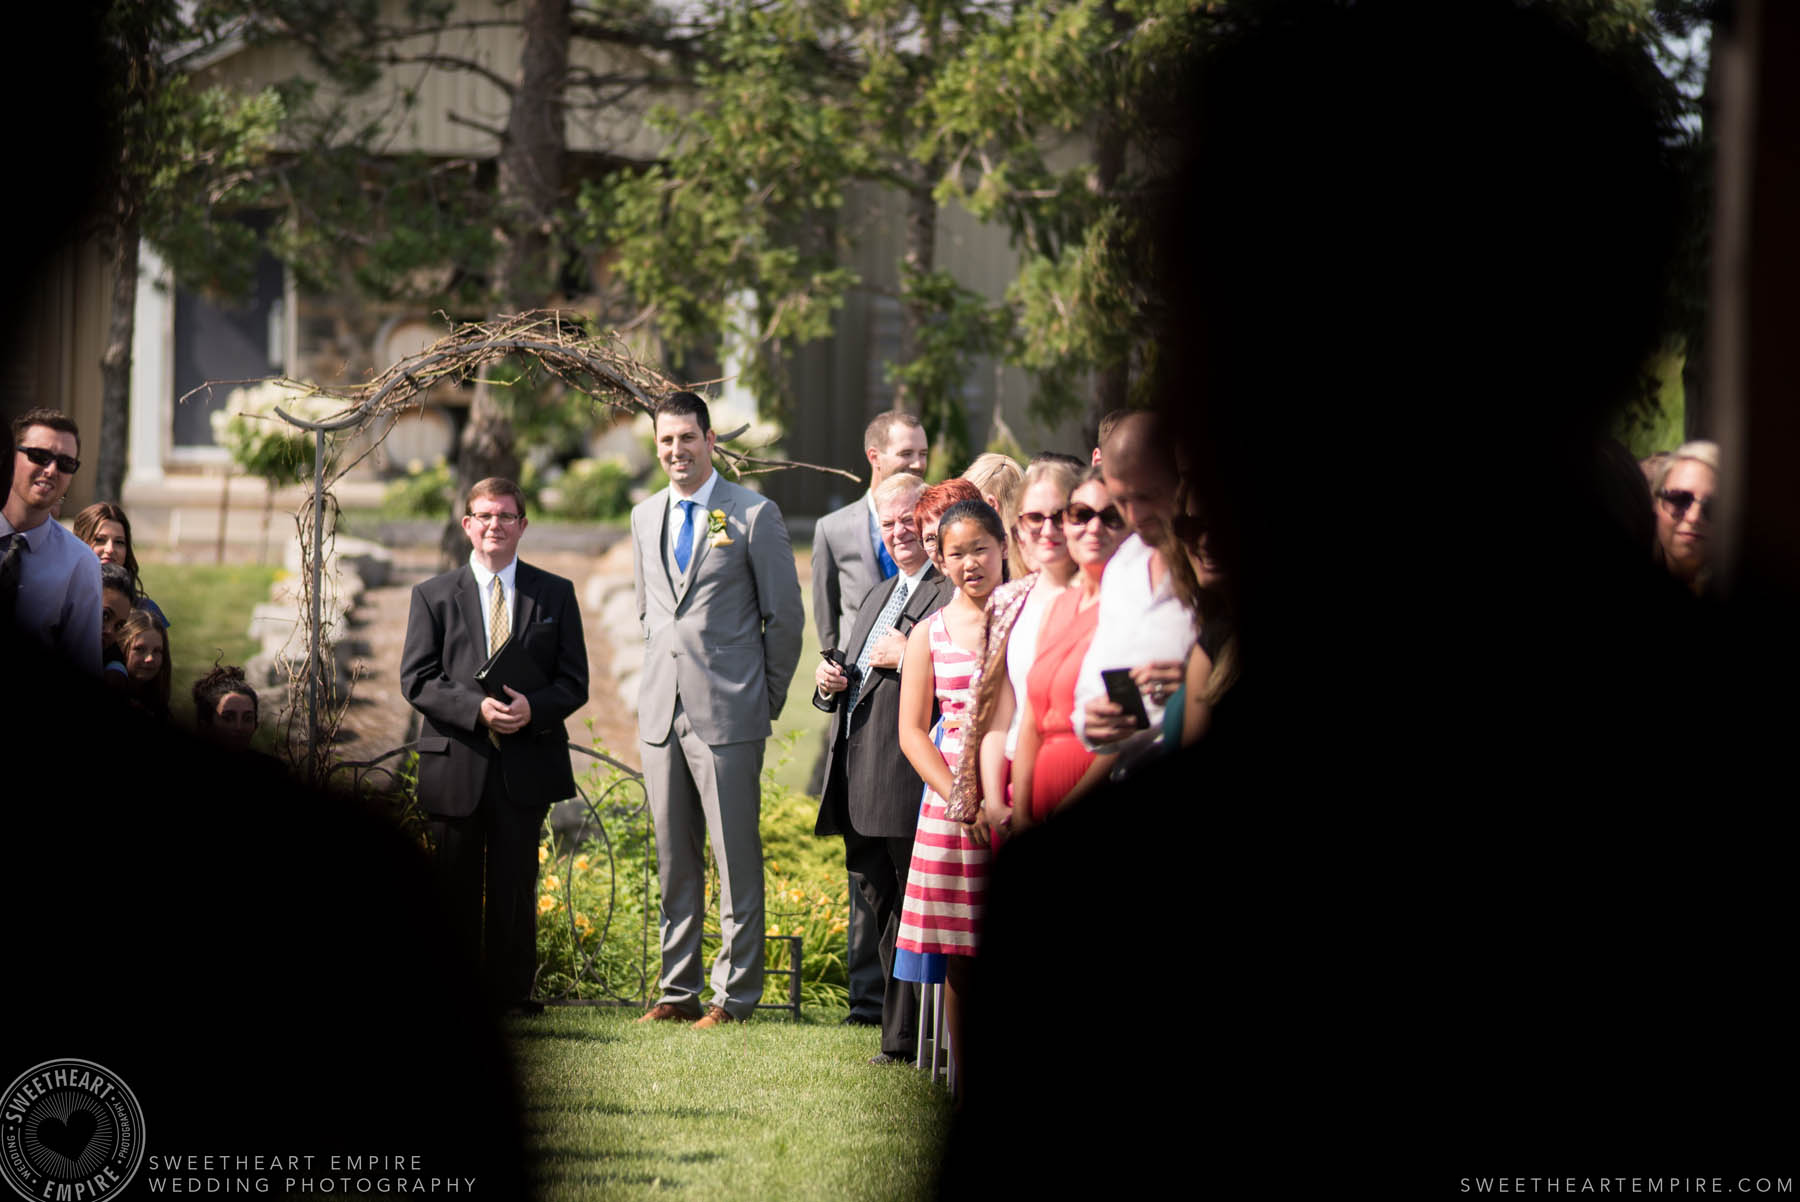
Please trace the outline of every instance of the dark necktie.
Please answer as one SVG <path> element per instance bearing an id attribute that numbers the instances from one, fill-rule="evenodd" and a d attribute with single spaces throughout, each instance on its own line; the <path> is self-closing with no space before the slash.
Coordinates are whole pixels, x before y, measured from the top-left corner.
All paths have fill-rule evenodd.
<path id="1" fill-rule="evenodd" d="M 18 591 L 22 577 L 21 555 L 28 548 L 24 534 L 14 532 L 0 536 L 0 586 L 0 623 L 9 628 L 13 623 L 16 615 Z"/>

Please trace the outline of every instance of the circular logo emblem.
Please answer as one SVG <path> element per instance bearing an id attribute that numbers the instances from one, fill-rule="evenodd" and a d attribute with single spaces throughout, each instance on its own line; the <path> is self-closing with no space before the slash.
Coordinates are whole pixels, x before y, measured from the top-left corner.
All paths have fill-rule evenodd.
<path id="1" fill-rule="evenodd" d="M 113 1196 L 131 1180 L 144 1156 L 142 1109 L 128 1087 L 114 1074 L 98 1064 L 78 1059 L 58 1059 L 37 1065 L 18 1076 L 0 1096 L 0 1174 L 22 1197 L 88 1201 Z"/>

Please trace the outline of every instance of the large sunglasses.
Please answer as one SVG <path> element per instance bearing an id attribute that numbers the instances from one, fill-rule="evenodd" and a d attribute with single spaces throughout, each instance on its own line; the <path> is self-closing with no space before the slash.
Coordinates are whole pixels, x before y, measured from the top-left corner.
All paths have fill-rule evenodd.
<path id="1" fill-rule="evenodd" d="M 1665 489 L 1658 492 L 1658 496 L 1671 516 L 1677 519 L 1684 518 L 1698 499 L 1700 515 L 1703 520 L 1711 521 L 1713 497 L 1697 498 L 1693 492 L 1686 490 L 1671 490 Z"/>
<path id="2" fill-rule="evenodd" d="M 81 462 L 77 458 L 56 453 L 44 448 L 19 446 L 18 451 L 23 454 L 37 467 L 47 466 L 53 462 L 63 474 L 73 476 L 78 470 Z"/>
<path id="3" fill-rule="evenodd" d="M 1078 529 L 1086 527 L 1097 516 L 1105 528 L 1114 531 L 1122 530 L 1126 523 L 1115 506 L 1109 506 L 1103 510 L 1096 510 L 1081 504 L 1071 504 L 1063 514 L 1064 527 Z"/>
<path id="4" fill-rule="evenodd" d="M 1018 521 L 1020 528 L 1034 537 L 1047 523 L 1059 523 L 1066 511 L 1060 509 L 1047 513 L 1032 511 L 1019 514 Z"/>

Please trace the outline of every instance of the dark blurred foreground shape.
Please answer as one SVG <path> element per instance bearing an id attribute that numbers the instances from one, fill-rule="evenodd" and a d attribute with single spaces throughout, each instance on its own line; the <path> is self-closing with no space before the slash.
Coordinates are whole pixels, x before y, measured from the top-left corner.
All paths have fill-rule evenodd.
<path id="1" fill-rule="evenodd" d="M 320 1177 L 332 1153 L 420 1156 L 420 1171 L 361 1175 L 477 1179 L 476 1197 L 527 1197 L 517 1085 L 476 977 L 447 936 L 426 859 L 385 817 L 300 786 L 267 757 L 233 753 L 144 716 L 95 683 L 14 647 L 5 668 L 7 836 L 0 842 L 0 869 L 15 916 L 8 937 L 7 1073 L 61 1056 L 92 1060 L 121 1075 L 143 1108 L 149 1154 L 312 1154 Z"/>
<path id="2" fill-rule="evenodd" d="M 1795 591 L 1792 507 L 1738 514 L 1748 548 L 1785 529 L 1789 545 L 1741 569 L 1725 599 L 1698 603 L 1661 575 L 1608 514 L 1595 442 L 1655 342 L 1681 199 L 1641 63 L 1601 59 L 1538 4 L 1233 4 L 1240 25 L 1163 101 L 1186 156 L 1151 257 L 1167 313 L 1160 398 L 1179 423 L 1213 518 L 1210 546 L 1236 585 L 1244 670 L 1201 745 L 1020 838 L 996 859 L 984 929 L 965 1104 L 942 1177 L 945 1195 L 1245 1185 L 1298 1196 L 1456 1194 L 1465 1175 L 1760 1176 L 1793 1170 L 1792 769 Z M 1787 205 L 1761 210 L 1786 282 L 1754 303 L 1793 317 L 1793 162 L 1777 158 L 1758 186 L 1787 177 Z M 1749 422 L 1786 439 L 1775 474 L 1795 478 L 1790 349 L 1784 385 L 1749 396 Z M 1769 496 L 1767 451 L 1748 457 L 1747 497 Z M 1797 48 L 1787 8 L 1760 33 Z M 1771 348 L 1749 341 L 1750 377 Z M 1792 96 L 1774 126 L 1793 132 Z"/>
<path id="3" fill-rule="evenodd" d="M 483 1008 L 477 980 L 445 937 L 424 857 L 384 820 L 295 784 L 264 757 L 235 757 L 135 713 L 93 682 L 5 636 L 0 644 L 0 719 L 6 738 L 0 868 L 13 919 L 7 926 L 5 1080 L 49 1058 L 91 1059 L 120 1075 L 142 1105 L 148 1154 L 313 1155 L 321 1176 L 331 1153 L 421 1156 L 421 1172 L 389 1175 L 477 1178 L 476 1197 L 528 1197 L 516 1087 L 499 1033 Z M 10 198 L 6 264 L 15 287 L 0 309 L 15 324 L 37 269 L 88 215 L 103 150 L 98 84 L 81 63 L 97 61 L 99 6 L 69 5 L 21 9 L 13 25 L 19 44 L 55 49 L 59 71 L 9 73 L 0 87 L 12 111 L 37 115 L 19 124 L 14 148 L 23 181 Z M 131 1196 L 146 1195 L 147 1161 Z M 85 446 L 83 472 L 98 456 Z"/>

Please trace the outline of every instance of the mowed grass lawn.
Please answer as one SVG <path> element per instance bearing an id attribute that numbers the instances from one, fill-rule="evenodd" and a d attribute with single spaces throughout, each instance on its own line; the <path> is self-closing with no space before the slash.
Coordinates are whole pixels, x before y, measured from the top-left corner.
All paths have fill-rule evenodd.
<path id="1" fill-rule="evenodd" d="M 169 618 L 172 668 L 171 713 L 177 721 L 186 723 L 192 719 L 191 685 L 217 663 L 241 665 L 259 649 L 248 633 L 253 607 L 269 600 L 270 589 L 280 571 L 276 566 L 253 564 L 181 564 L 146 560 L 139 564 L 146 591 Z"/>
<path id="2" fill-rule="evenodd" d="M 511 1020 L 508 1032 L 521 1070 L 529 1149 L 545 1200 L 668 1198 L 900 1200 L 930 1198 L 950 1114 L 948 1094 L 914 1069 L 867 1065 L 879 1042 L 873 1029 L 837 1026 L 837 1013 L 802 1023 L 766 1018 L 701 1032 L 679 1023 L 636 1024 L 637 1010 L 553 1007 L 543 1016 Z"/>

